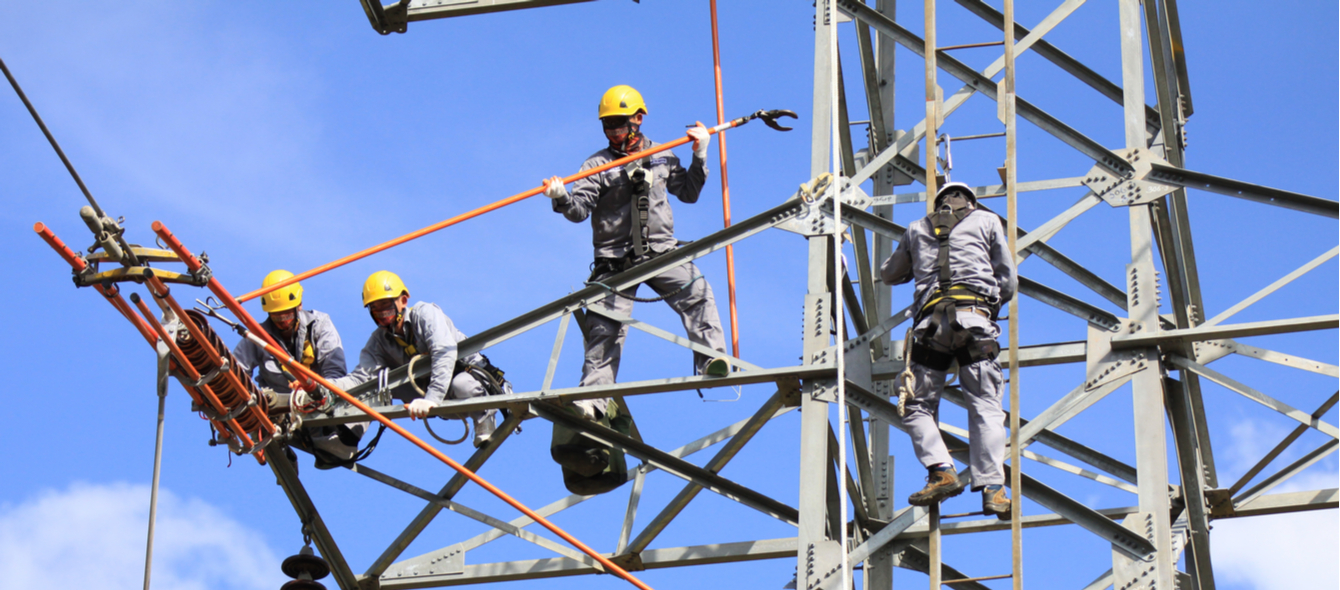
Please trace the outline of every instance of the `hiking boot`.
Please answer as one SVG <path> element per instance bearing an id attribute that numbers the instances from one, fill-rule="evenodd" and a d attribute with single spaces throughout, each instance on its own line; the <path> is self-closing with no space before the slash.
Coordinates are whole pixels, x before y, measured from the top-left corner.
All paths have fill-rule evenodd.
<path id="1" fill-rule="evenodd" d="M 495 421 L 495 413 L 489 412 L 482 418 L 475 420 L 474 426 L 475 434 L 473 441 L 473 447 L 479 448 L 488 442 L 491 438 L 496 428 Z"/>
<path id="2" fill-rule="evenodd" d="M 725 357 L 717 357 L 710 360 L 706 365 L 703 371 L 704 375 L 710 377 L 724 377 L 728 375 L 730 371 L 730 366 Z"/>
<path id="3" fill-rule="evenodd" d="M 929 506 L 937 504 L 947 498 L 959 495 L 966 486 L 966 482 L 960 482 L 955 470 L 951 467 L 943 470 L 931 469 L 927 478 L 927 485 L 921 490 L 909 496 L 908 503 L 915 506 Z"/>
<path id="4" fill-rule="evenodd" d="M 991 486 L 982 489 L 982 500 L 983 512 L 988 515 L 995 514 L 999 520 L 1010 520 L 1011 506 L 1011 501 L 1004 490 L 1003 486 Z"/>

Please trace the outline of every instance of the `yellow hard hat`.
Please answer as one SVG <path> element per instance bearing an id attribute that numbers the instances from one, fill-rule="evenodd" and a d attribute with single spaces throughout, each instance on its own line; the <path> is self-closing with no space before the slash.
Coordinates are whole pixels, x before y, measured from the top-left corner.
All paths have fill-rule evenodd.
<path id="1" fill-rule="evenodd" d="M 639 112 L 646 113 L 647 109 L 642 97 L 638 91 L 628 85 L 620 85 L 610 88 L 602 97 L 599 107 L 599 118 L 610 116 L 632 116 Z"/>
<path id="2" fill-rule="evenodd" d="M 282 312 L 299 306 L 302 302 L 303 289 L 300 283 L 295 282 L 285 287 L 272 291 L 261 296 L 262 309 L 268 313 Z M 293 277 L 294 273 L 284 270 L 274 270 L 263 279 L 263 287 L 267 287 Z"/>
<path id="3" fill-rule="evenodd" d="M 396 274 L 385 270 L 376 272 L 369 276 L 363 287 L 362 295 L 363 303 L 365 307 L 377 300 L 398 298 L 402 293 L 409 294 L 403 282 Z"/>

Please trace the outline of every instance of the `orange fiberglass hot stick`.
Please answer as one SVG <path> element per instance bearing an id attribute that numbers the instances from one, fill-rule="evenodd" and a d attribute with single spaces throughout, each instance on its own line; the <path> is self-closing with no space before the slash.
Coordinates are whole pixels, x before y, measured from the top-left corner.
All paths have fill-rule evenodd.
<path id="1" fill-rule="evenodd" d="M 732 356 L 740 359 L 734 266 L 733 245 L 729 244 L 725 247 L 727 267 L 729 313 L 732 347 Z M 716 0 L 710 0 L 713 58 L 716 108 L 718 125 L 724 122 L 724 109 L 720 60 Z M 723 131 L 719 136 L 719 163 L 721 175 L 724 227 L 728 228 L 732 225 L 729 187 L 728 183 L 726 137 Z"/>
<path id="2" fill-rule="evenodd" d="M 285 364 L 296 375 L 300 375 L 317 383 L 443 462 L 537 522 L 594 559 L 609 571 L 628 581 L 641 590 L 653 590 L 612 562 L 466 468 L 412 434 L 292 358 L 289 354 L 275 344 L 269 336 L 228 292 L 216 278 L 212 277 L 206 285 L 238 319 L 246 328 L 245 337 L 264 349 L 277 360 Z M 168 247 L 195 273 L 203 264 L 160 222 L 154 221 L 152 228 Z"/>
<path id="3" fill-rule="evenodd" d="M 576 548 L 594 559 L 610 572 L 627 581 L 641 590 L 652 590 L 651 588 L 608 559 L 482 478 L 354 397 L 292 358 L 284 351 L 262 340 L 249 330 L 244 336 L 282 362 L 293 371 L 315 381 L 347 402 L 433 456 L 558 536 Z"/>
<path id="4" fill-rule="evenodd" d="M 231 310 L 233 302 L 242 303 L 308 278 L 324 273 L 393 247 L 542 193 L 544 189 L 542 185 L 475 209 L 347 256 L 246 294 L 236 299 L 220 295 Z M 569 176 L 562 179 L 564 185 L 634 161 L 687 143 L 692 139 L 686 136 Z M 783 131 L 790 131 L 789 127 L 780 126 L 775 120 L 780 117 L 798 118 L 794 111 L 780 110 L 761 111 L 722 123 L 708 129 L 709 134 L 717 134 L 727 129 L 740 126 L 756 118 L 761 119 L 770 127 Z M 256 330 L 251 324 L 247 324 L 247 328 Z M 160 224 L 155 221 L 155 232 Z M 216 281 L 211 280 L 212 291 Z"/>

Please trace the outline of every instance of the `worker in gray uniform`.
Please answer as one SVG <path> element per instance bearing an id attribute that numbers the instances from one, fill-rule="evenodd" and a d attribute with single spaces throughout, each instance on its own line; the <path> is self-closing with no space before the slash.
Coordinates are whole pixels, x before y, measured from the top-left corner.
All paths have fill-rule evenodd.
<path id="1" fill-rule="evenodd" d="M 336 386 L 344 390 L 376 378 L 379 370 L 406 365 L 415 356 L 426 355 L 431 366 L 431 376 L 424 395 L 405 404 L 411 419 L 426 418 L 429 411 L 446 399 L 468 399 L 487 394 L 486 387 L 462 365 L 484 366 L 488 361 L 478 353 L 459 360 L 457 346 L 466 337 L 436 304 L 424 302 L 409 303 L 410 295 L 401 278 L 388 271 L 378 271 L 369 276 L 363 287 L 363 302 L 377 327 L 361 351 L 357 368 L 347 376 L 333 381 Z M 474 424 L 474 446 L 479 447 L 489 440 L 494 431 L 496 409 L 468 413 Z"/>
<path id="2" fill-rule="evenodd" d="M 323 377 L 331 380 L 346 376 L 347 371 L 345 355 L 340 336 L 328 315 L 319 311 L 303 309 L 303 288 L 299 282 L 261 295 L 262 310 L 269 315 L 261 326 L 291 357 Z M 317 389 L 316 382 L 293 375 L 267 352 L 248 339 L 243 338 L 233 350 L 233 358 L 249 374 L 254 376 L 259 386 L 283 394 L 295 394 L 299 403 L 306 406 L 315 403 L 298 392 L 311 393 Z M 316 454 L 318 467 L 327 467 L 325 452 L 337 459 L 347 459 L 353 455 L 367 423 L 305 429 L 301 434 L 309 440 L 298 441 L 298 446 Z M 286 270 L 274 270 L 263 279 L 263 288 L 295 276 Z"/>
<path id="3" fill-rule="evenodd" d="M 1003 462 L 1007 437 L 1002 406 L 1003 376 L 996 359 L 999 352 L 997 316 L 1000 308 L 1015 296 L 1018 282 L 1015 263 L 1002 225 L 997 215 L 978 208 L 974 191 L 964 183 L 948 183 L 936 194 L 933 213 L 911 224 L 891 256 L 881 266 L 881 280 L 890 286 L 915 281 L 915 314 L 909 360 L 914 386 L 902 420 L 920 462 L 929 469 L 928 485 L 908 498 L 911 505 L 928 506 L 961 493 L 966 482 L 960 481 L 938 427 L 938 407 L 947 372 L 957 362 L 960 385 L 968 401 L 970 448 L 968 460 L 973 491 L 982 491 L 983 511 L 1007 520 L 1011 506 L 1004 489 Z"/>
<path id="4" fill-rule="evenodd" d="M 693 140 L 693 159 L 686 169 L 676 155 L 667 151 L 574 182 L 570 193 L 557 175 L 545 181 L 545 195 L 552 199 L 552 209 L 576 224 L 591 219 L 595 259 L 589 281 L 592 285 L 676 247 L 669 194 L 684 203 L 696 203 L 708 174 L 706 155 L 711 134 L 700 122 L 687 133 Z M 645 282 L 679 314 L 690 341 L 724 353 L 725 341 L 711 287 L 694 264 L 684 263 Z M 656 145 L 639 131 L 647 110 L 640 93 L 627 85 L 611 87 L 601 98 L 598 113 L 609 145 L 589 157 L 580 167 L 584 171 Z M 593 312 L 586 317 L 585 356 L 581 386 L 612 384 L 616 379 L 627 326 Z M 599 303 L 603 308 L 630 316 L 639 284 L 617 294 L 612 292 Z M 725 376 L 730 364 L 723 358 L 694 353 L 695 374 Z M 595 419 L 606 410 L 608 399 L 575 402 L 588 418 Z"/>

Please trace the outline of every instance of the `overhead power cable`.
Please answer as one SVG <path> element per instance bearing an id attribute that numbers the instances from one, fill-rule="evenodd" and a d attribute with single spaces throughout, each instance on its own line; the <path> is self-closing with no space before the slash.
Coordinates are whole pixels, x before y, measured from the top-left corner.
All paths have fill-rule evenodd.
<path id="1" fill-rule="evenodd" d="M 5 64 L 0 58 L 0 68 L 31 115 L 47 139 L 94 210 L 100 218 L 105 216 L 104 212 L 96 201 L 78 173 L 23 91 L 19 84 Z"/>

